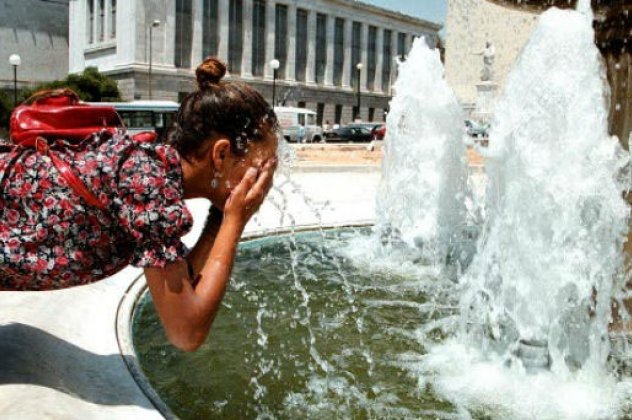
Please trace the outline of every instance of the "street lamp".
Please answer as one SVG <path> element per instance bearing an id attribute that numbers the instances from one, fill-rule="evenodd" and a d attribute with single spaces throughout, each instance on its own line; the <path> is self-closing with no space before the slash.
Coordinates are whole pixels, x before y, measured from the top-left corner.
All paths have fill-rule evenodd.
<path id="1" fill-rule="evenodd" d="M 273 84 L 272 103 L 272 107 L 274 108 L 276 104 L 276 82 L 278 75 L 278 70 L 280 67 L 280 61 L 277 59 L 272 59 L 269 64 L 270 66 L 273 70 Z"/>
<path id="2" fill-rule="evenodd" d="M 360 118 L 361 112 L 361 74 L 363 67 L 363 63 L 359 63 L 356 65 L 357 73 L 357 113 L 354 119 L 355 120 Z"/>
<path id="3" fill-rule="evenodd" d="M 14 70 L 14 106 L 17 107 L 17 69 L 21 64 L 21 57 L 17 54 L 12 54 L 9 58 L 9 63 L 13 66 Z"/>
<path id="4" fill-rule="evenodd" d="M 152 52 L 153 28 L 159 27 L 161 22 L 158 20 L 154 20 L 149 27 L 149 81 L 148 79 L 149 86 L 148 88 L 149 92 L 149 99 L 152 100 L 152 60 Z"/>

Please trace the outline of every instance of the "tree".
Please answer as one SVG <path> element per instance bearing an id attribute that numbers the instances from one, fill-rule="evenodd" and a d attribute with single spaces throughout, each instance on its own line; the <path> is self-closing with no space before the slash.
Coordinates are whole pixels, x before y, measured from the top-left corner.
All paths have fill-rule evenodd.
<path id="1" fill-rule="evenodd" d="M 91 102 L 116 101 L 120 101 L 120 93 L 117 85 L 115 81 L 100 73 L 96 67 L 87 67 L 82 74 L 71 74 L 66 79 L 59 81 L 55 81 L 37 86 L 33 89 L 26 89 L 22 91 L 22 97 L 25 99 L 34 93 L 40 90 L 64 88 L 69 88 L 76 92 L 84 101 Z"/>

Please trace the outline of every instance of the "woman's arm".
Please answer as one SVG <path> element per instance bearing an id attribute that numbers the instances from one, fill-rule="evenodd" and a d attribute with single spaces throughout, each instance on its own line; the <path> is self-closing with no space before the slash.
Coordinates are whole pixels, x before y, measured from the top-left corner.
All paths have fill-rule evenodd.
<path id="1" fill-rule="evenodd" d="M 205 340 L 222 301 L 232 269 L 240 237 L 247 222 L 257 211 L 271 187 L 276 161 L 271 161 L 266 163 L 260 173 L 254 168 L 249 169 L 240 183 L 232 192 L 224 207 L 224 217 L 219 226 L 210 219 L 191 255 L 191 261 L 195 271 L 199 269 L 199 280 L 196 286 L 190 283 L 186 261 L 177 262 L 162 269 L 156 268 L 145 268 L 145 273 L 153 301 L 171 343 L 184 351 L 195 351 Z"/>

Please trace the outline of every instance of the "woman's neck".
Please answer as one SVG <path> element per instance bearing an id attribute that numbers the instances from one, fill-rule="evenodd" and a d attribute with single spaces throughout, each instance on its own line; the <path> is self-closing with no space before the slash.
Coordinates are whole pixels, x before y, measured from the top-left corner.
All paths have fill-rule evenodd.
<path id="1" fill-rule="evenodd" d="M 200 169 L 186 160 L 186 159 L 181 158 L 181 165 L 183 177 L 183 185 L 184 199 L 204 198 L 208 198 L 208 191 L 201 179 L 202 178 Z"/>

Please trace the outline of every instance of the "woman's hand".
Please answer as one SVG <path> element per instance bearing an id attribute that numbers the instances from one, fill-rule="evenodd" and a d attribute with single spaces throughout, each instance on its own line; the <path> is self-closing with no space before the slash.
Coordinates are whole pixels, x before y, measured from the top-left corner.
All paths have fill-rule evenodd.
<path id="1" fill-rule="evenodd" d="M 257 168 L 252 167 L 247 170 L 239 185 L 233 189 L 224 206 L 224 222 L 235 225 L 242 231 L 250 219 L 259 209 L 273 184 L 273 176 L 277 166 L 277 159 L 269 159 L 259 171 Z"/>

